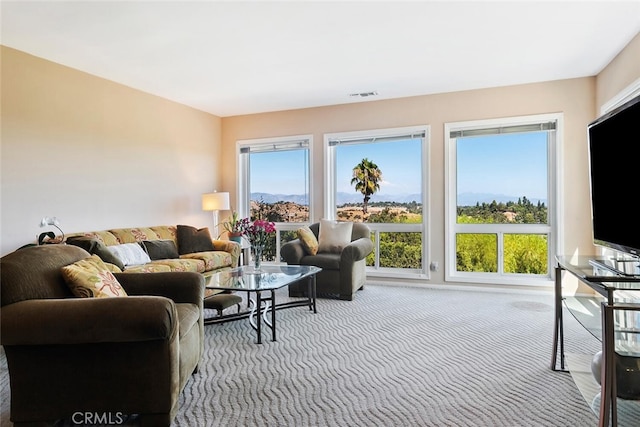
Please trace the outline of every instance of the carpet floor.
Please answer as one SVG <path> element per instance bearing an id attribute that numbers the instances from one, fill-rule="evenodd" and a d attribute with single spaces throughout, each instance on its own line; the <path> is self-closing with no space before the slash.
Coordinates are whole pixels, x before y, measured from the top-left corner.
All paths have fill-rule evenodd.
<path id="1" fill-rule="evenodd" d="M 274 342 L 264 333 L 262 345 L 255 344 L 255 333 L 246 320 L 205 326 L 205 353 L 198 372 L 190 379 L 180 397 L 180 408 L 173 426 L 439 426 L 596 426 L 598 420 L 573 382 L 570 374 L 550 371 L 553 324 L 553 295 L 547 295 L 446 290 L 376 285 L 369 285 L 351 301 L 319 299 L 317 315 L 301 307 L 278 311 L 278 341 Z M 599 342 L 567 315 L 565 336 L 567 351 L 593 355 L 600 347 Z M 9 427 L 9 386 L 6 360 L 3 352 L 0 358 L 0 425 Z M 277 296 L 283 301 L 287 299 L 285 290 Z"/>

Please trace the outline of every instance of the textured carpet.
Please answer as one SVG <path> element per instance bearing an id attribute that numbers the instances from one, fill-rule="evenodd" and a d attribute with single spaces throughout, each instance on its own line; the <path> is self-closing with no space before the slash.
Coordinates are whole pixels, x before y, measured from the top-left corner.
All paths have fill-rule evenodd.
<path id="1" fill-rule="evenodd" d="M 319 300 L 317 315 L 301 307 L 278 311 L 278 342 L 271 342 L 265 333 L 262 346 L 255 344 L 255 333 L 246 320 L 205 327 L 205 352 L 200 371 L 191 378 L 180 397 L 180 409 L 173 426 L 470 426 L 597 426 L 597 419 L 567 373 L 554 372 L 549 369 L 553 323 L 553 297 L 549 295 L 454 291 L 375 285 L 368 285 L 353 301 Z M 566 334 L 567 351 L 592 354 L 599 350 L 599 343 L 567 315 Z M 2 407 L 0 425 L 9 425 L 7 362 L 2 355 L 0 370 Z"/>

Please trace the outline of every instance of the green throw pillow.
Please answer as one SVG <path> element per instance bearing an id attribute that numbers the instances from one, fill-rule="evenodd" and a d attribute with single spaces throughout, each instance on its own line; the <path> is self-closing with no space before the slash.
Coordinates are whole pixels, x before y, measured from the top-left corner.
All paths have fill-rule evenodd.
<path id="1" fill-rule="evenodd" d="M 141 242 L 141 244 L 148 254 L 151 260 L 174 259 L 179 258 L 179 254 L 177 248 L 175 244 L 172 240 L 146 240 Z"/>
<path id="2" fill-rule="evenodd" d="M 177 234 L 178 250 L 180 255 L 199 252 L 211 251 L 215 250 L 211 236 L 208 228 L 204 228 L 198 229 L 194 227 L 185 225 L 177 225 Z"/>
<path id="3" fill-rule="evenodd" d="M 125 269 L 122 261 L 108 250 L 106 245 L 105 245 L 99 240 L 94 237 L 84 236 L 74 236 L 66 239 L 66 243 L 69 244 L 80 247 L 88 252 L 92 255 L 96 255 L 101 258 L 104 262 L 116 265 L 121 270 Z"/>

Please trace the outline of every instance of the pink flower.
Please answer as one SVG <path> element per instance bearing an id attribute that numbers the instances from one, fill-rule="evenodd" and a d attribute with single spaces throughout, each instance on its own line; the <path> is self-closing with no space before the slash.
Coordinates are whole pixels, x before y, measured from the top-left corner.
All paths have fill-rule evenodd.
<path id="1" fill-rule="evenodd" d="M 244 234 L 247 238 L 252 246 L 256 246 L 259 245 L 264 246 L 269 241 L 270 235 L 276 232 L 275 224 L 271 222 L 259 219 L 258 219 L 251 223 L 247 219 L 246 226 L 244 230 Z"/>

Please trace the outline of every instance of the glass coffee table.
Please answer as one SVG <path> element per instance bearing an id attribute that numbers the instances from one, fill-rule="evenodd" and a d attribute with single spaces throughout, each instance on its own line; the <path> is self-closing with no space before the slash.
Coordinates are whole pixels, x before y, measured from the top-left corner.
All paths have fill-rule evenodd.
<path id="1" fill-rule="evenodd" d="M 272 341 L 276 341 L 276 311 L 279 309 L 300 306 L 307 306 L 312 313 L 317 313 L 316 302 L 316 274 L 322 270 L 318 267 L 300 265 L 270 266 L 263 266 L 256 272 L 253 266 L 242 266 L 229 270 L 214 273 L 205 277 L 206 288 L 227 291 L 246 292 L 249 303 L 247 311 L 233 314 L 224 315 L 205 320 L 206 324 L 221 323 L 245 318 L 249 318 L 251 326 L 257 331 L 257 343 L 261 345 L 262 322 L 272 330 Z M 304 280 L 308 283 L 308 298 L 280 303 L 276 303 L 276 290 Z"/>

